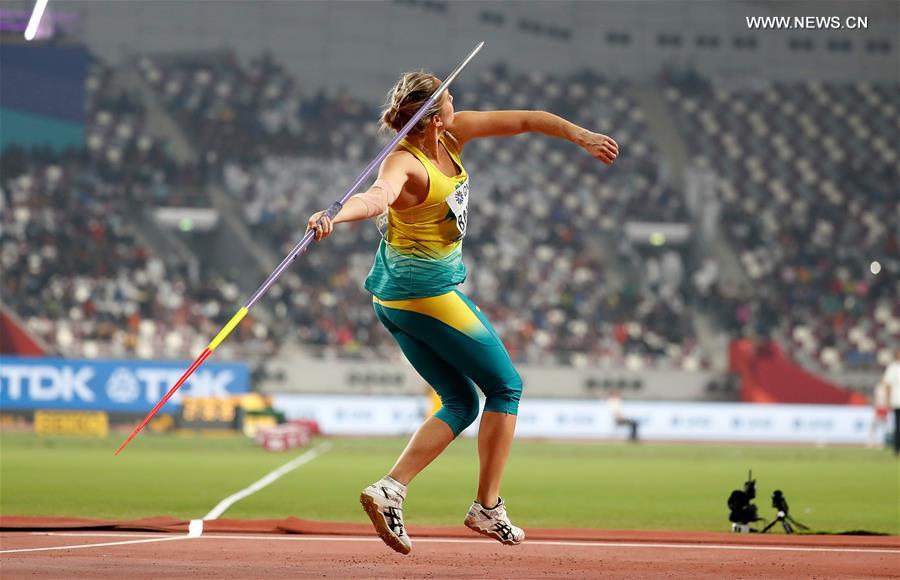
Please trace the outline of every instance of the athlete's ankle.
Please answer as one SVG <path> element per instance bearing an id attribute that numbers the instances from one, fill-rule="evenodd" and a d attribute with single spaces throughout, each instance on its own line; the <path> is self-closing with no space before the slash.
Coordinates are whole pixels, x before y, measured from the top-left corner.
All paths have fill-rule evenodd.
<path id="1" fill-rule="evenodd" d="M 484 501 L 481 499 L 476 499 L 476 503 L 477 503 L 484 508 L 488 510 L 495 509 L 499 506 L 502 500 L 501 500 L 500 496 L 494 496 L 493 501 Z"/>
<path id="2" fill-rule="evenodd" d="M 398 486 L 405 492 L 408 484 L 408 482 L 406 483 L 401 482 L 400 480 L 390 475 L 386 475 L 383 479 L 388 481 Z"/>

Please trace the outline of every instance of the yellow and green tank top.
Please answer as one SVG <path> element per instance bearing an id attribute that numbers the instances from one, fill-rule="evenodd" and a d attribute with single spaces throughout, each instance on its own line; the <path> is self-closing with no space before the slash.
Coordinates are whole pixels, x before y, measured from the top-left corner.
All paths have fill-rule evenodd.
<path id="1" fill-rule="evenodd" d="M 462 260 L 462 241 L 466 231 L 469 190 L 468 177 L 455 147 L 442 136 L 440 140 L 452 159 L 459 174 L 449 177 L 430 161 L 424 152 L 404 139 L 399 144 L 421 161 L 429 176 L 429 189 L 425 200 L 416 206 L 401 210 L 391 208 L 379 218 L 378 224 L 382 236 L 373 265 L 363 286 L 380 300 L 396 300 L 435 296 L 449 292 L 466 279 L 467 272 Z"/>

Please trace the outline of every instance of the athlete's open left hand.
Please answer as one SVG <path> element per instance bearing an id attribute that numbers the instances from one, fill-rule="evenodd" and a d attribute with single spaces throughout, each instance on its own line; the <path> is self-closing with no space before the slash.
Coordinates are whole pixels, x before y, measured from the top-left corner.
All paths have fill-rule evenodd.
<path id="1" fill-rule="evenodd" d="M 611 138 L 602 134 L 586 131 L 579 141 L 579 145 L 595 158 L 610 166 L 616 159 L 618 155 L 618 144 Z"/>
<path id="2" fill-rule="evenodd" d="M 315 231 L 315 240 L 320 241 L 329 235 L 333 230 L 333 222 L 325 214 L 325 210 L 323 210 L 313 214 L 308 220 L 307 233 L 310 229 Z"/>

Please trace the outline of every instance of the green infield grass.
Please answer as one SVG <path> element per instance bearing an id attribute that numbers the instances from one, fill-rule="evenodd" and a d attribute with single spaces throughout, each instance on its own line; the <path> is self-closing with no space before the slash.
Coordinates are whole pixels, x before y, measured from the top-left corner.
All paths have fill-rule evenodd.
<path id="1" fill-rule="evenodd" d="M 583 527 L 613 529 L 728 530 L 726 499 L 731 491 L 742 486 L 750 467 L 757 482 L 757 503 L 761 516 L 772 518 L 771 493 L 781 488 L 790 505 L 791 515 L 815 530 L 833 532 L 857 530 L 900 534 L 900 462 L 886 450 L 784 446 L 620 444 L 518 441 L 512 450 L 503 490 L 513 521 L 526 527 Z M 0 515 L 74 516 L 116 519 L 168 515 L 189 519 L 202 517 L 220 501 L 303 452 L 268 453 L 241 436 L 206 437 L 144 434 L 116 458 L 113 453 L 123 439 L 119 433 L 104 439 L 44 437 L 23 433 L 0 433 Z M 367 521 L 357 502 L 359 490 L 386 472 L 406 443 L 404 438 L 330 439 L 331 450 L 229 509 L 222 518 L 299 518 L 352 522 Z M 405 511 L 408 523 L 460 524 L 473 497 L 476 488 L 477 458 L 474 440 L 461 439 L 455 443 L 411 485 Z"/>

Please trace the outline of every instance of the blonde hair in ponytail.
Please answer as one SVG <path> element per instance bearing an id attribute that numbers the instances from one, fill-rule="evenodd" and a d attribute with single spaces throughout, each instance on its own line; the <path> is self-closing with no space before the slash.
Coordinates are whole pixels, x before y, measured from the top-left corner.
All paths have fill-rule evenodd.
<path id="1" fill-rule="evenodd" d="M 431 96 L 441 81 L 431 73 L 420 70 L 404 73 L 388 94 L 380 119 L 382 130 L 400 131 Z M 409 133 L 414 134 L 423 131 L 427 126 L 431 117 L 440 112 L 442 106 L 441 102 L 436 102 L 417 123 Z M 456 139 L 448 130 L 444 133 L 458 151 L 458 143 Z"/>

